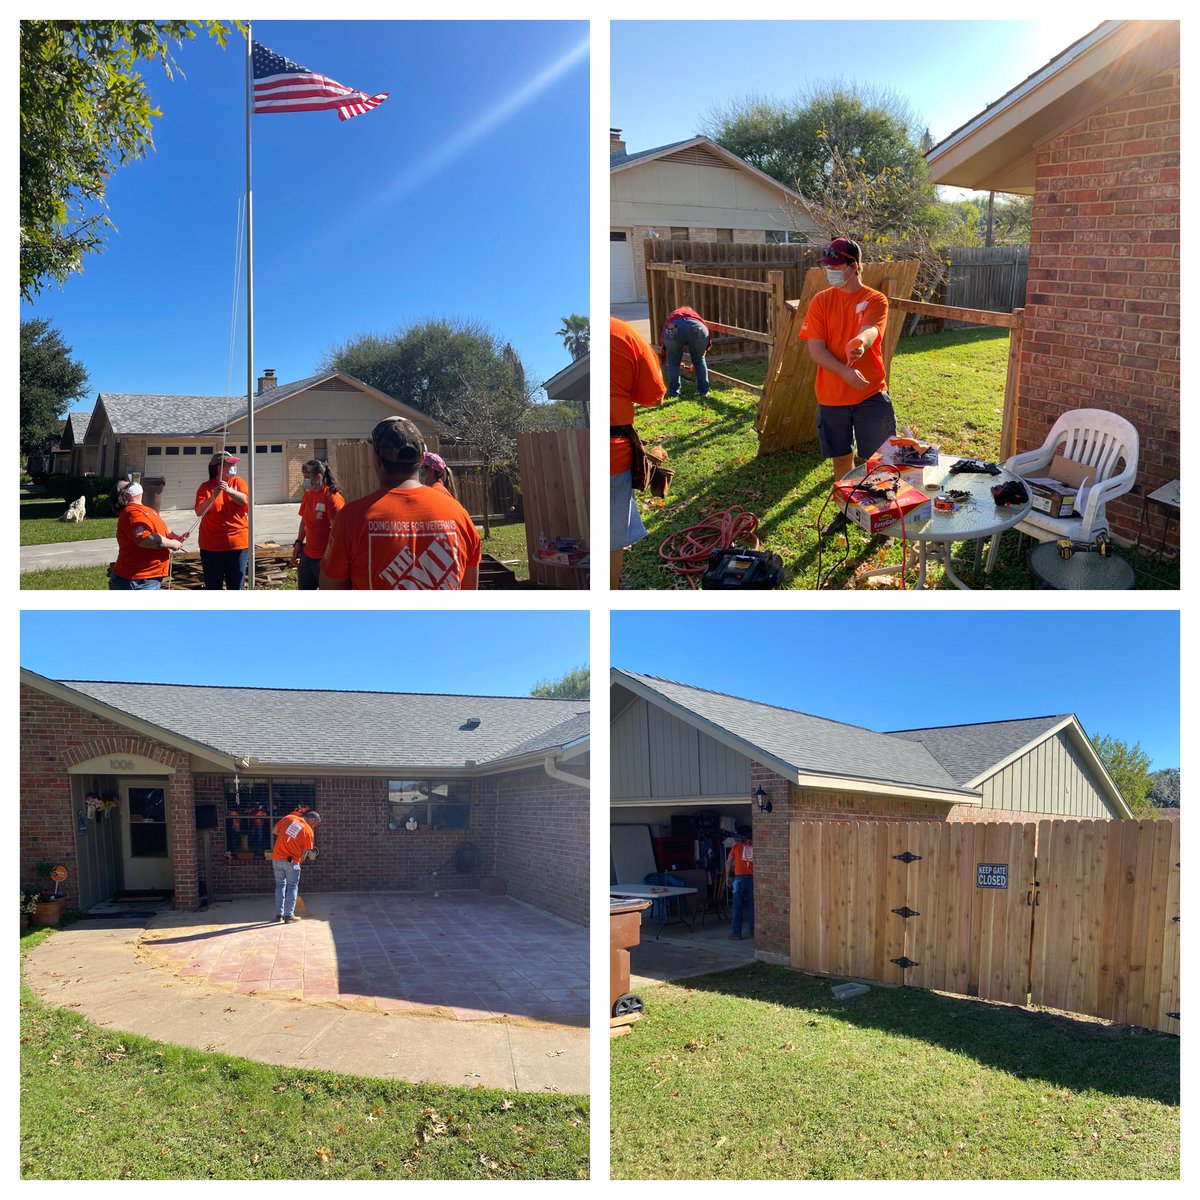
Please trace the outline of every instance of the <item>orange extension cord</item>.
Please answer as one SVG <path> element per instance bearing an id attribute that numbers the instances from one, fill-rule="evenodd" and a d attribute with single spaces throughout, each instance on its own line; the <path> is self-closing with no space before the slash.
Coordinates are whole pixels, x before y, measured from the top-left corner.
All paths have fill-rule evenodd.
<path id="1" fill-rule="evenodd" d="M 715 549 L 734 546 L 738 539 L 752 540 L 751 550 L 760 548 L 757 533 L 759 522 L 755 515 L 735 505 L 726 511 L 712 514 L 703 521 L 672 534 L 663 541 L 659 549 L 660 559 L 673 570 L 686 578 L 693 589 L 697 588 L 697 579 L 705 572 L 711 552 Z"/>

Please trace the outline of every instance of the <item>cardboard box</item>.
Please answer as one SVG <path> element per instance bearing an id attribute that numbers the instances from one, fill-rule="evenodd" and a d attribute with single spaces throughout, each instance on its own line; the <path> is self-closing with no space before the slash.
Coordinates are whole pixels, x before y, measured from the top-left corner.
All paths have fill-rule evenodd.
<path id="1" fill-rule="evenodd" d="M 1024 480 L 1030 489 L 1033 510 L 1053 518 L 1068 518 L 1081 512 L 1086 502 L 1087 491 L 1094 479 L 1095 469 L 1069 460 L 1058 454 L 1054 458 L 1046 475 Z"/>
<path id="2" fill-rule="evenodd" d="M 905 522 L 927 519 L 930 514 L 930 497 L 902 479 L 898 486 L 896 500 L 872 499 L 856 489 L 853 483 L 842 481 L 834 483 L 833 502 L 852 521 L 871 535 L 899 525 L 902 515 Z"/>

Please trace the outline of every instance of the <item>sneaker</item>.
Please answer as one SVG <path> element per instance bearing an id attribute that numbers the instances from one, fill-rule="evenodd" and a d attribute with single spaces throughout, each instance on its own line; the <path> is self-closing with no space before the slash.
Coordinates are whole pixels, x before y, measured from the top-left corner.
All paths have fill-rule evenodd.
<path id="1" fill-rule="evenodd" d="M 294 915 L 286 916 L 281 919 L 286 923 L 294 923 L 298 918 Z"/>
<path id="2" fill-rule="evenodd" d="M 275 923 L 281 923 L 285 921 L 285 916 L 281 913 L 277 913 L 274 918 Z"/>

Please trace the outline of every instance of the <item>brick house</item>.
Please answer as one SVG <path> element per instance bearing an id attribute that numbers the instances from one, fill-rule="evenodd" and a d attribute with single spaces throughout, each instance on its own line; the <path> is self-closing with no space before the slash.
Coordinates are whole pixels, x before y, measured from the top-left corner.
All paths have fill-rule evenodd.
<path id="1" fill-rule="evenodd" d="M 823 233 L 804 213 L 801 196 L 703 135 L 630 154 L 617 128 L 610 131 L 610 300 L 615 303 L 646 299 L 644 242 L 657 237 L 697 241 L 754 243 L 823 241 Z"/>
<path id="2" fill-rule="evenodd" d="M 167 480 L 161 507 L 191 509 L 198 486 L 208 478 L 208 459 L 223 446 L 243 458 L 249 453 L 245 397 L 99 393 L 84 436 L 75 449 L 98 475 L 122 476 L 129 471 L 162 476 Z M 255 398 L 255 503 L 281 503 L 297 497 L 302 483 L 302 463 L 315 457 L 327 462 L 334 442 L 366 440 L 373 426 L 386 417 L 399 414 L 415 422 L 427 437 L 447 434 L 446 426 L 345 373 L 327 373 L 280 385 L 269 368 L 260 377 Z M 246 477 L 247 464 L 238 469 Z"/>
<path id="3" fill-rule="evenodd" d="M 311 892 L 388 892 L 505 886 L 508 895 L 576 923 L 587 923 L 589 726 L 587 701 L 50 680 L 21 670 L 20 879 L 32 880 L 39 860 L 65 864 L 67 906 L 85 909 L 121 893 L 173 893 L 175 908 L 190 910 L 215 897 L 272 892 L 274 884 L 268 862 L 274 822 L 300 803 L 321 813 L 318 859 L 305 867 L 304 888 Z"/>
<path id="4" fill-rule="evenodd" d="M 1018 452 L 1041 446 L 1058 416 L 1073 409 L 1094 407 L 1119 413 L 1134 425 L 1141 439 L 1136 490 L 1107 506 L 1110 524 L 1118 537 L 1135 538 L 1141 516 L 1141 496 L 1180 476 L 1180 55 L 1178 21 L 1106 21 L 933 148 L 926 156 L 934 183 L 1031 195 L 1033 206 L 1017 435 Z M 1178 525 L 1173 526 L 1169 543 L 1178 550 Z"/>
<path id="5" fill-rule="evenodd" d="M 755 949 L 759 957 L 786 963 L 789 949 L 789 825 L 793 820 L 830 819 L 957 821 L 1031 820 L 1050 815 L 1085 818 L 1130 818 L 1130 812 L 1076 717 L 1070 714 L 885 733 L 614 668 L 611 679 L 611 821 L 614 826 L 648 826 L 670 845 L 675 861 L 655 864 L 661 869 L 715 865 L 689 859 L 693 845 L 704 853 L 705 828 L 715 819 L 726 832 L 736 823 L 752 826 L 755 885 Z"/>

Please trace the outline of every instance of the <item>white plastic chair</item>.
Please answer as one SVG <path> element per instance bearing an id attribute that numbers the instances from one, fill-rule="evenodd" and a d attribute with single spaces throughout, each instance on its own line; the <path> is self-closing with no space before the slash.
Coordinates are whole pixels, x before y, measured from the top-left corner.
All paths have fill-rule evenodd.
<path id="1" fill-rule="evenodd" d="M 1043 476 L 1058 452 L 1070 461 L 1095 469 L 1095 477 L 1087 493 L 1082 517 L 1056 518 L 1034 511 L 1014 528 L 1020 533 L 1027 534 L 1041 542 L 1067 537 L 1088 541 L 1107 528 L 1106 503 L 1132 490 L 1137 472 L 1139 447 L 1138 431 L 1128 420 L 1112 412 L 1098 409 L 1081 409 L 1066 413 L 1057 420 L 1044 444 L 1039 448 L 1015 455 L 1003 465 L 1010 471 L 1027 479 Z M 991 574 L 1001 538 L 992 537 L 985 570 Z"/>

